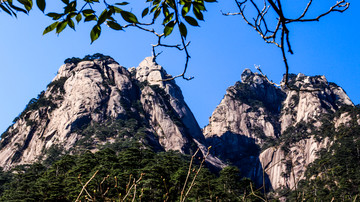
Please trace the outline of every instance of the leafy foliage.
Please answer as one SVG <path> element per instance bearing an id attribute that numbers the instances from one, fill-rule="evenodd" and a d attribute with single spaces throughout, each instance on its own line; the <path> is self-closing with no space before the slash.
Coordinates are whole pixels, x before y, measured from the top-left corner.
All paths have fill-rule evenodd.
<path id="1" fill-rule="evenodd" d="M 121 106 L 125 109 L 125 113 L 120 115 L 116 119 L 110 118 L 107 121 L 100 123 L 84 120 L 84 123 L 80 123 L 76 126 L 72 127 L 73 131 L 83 137 L 77 141 L 74 148 L 72 148 L 72 152 L 81 152 L 85 149 L 101 149 L 110 148 L 116 151 L 133 146 L 135 144 L 140 143 L 155 150 L 163 150 L 154 142 L 155 136 L 147 130 L 147 123 L 144 119 L 144 112 L 140 100 L 132 101 L 124 98 L 127 96 L 121 96 L 120 101 Z M 101 107 L 95 110 L 96 113 L 102 113 L 103 109 Z M 106 142 L 106 143 L 102 145 L 96 144 L 97 141 Z"/>
<path id="2" fill-rule="evenodd" d="M 29 119 L 29 113 L 27 112 L 39 110 L 40 108 L 45 107 L 47 108 L 47 112 L 51 112 L 53 110 L 58 106 L 56 105 L 58 104 L 54 103 L 53 98 L 52 96 L 46 97 L 44 91 L 43 91 L 36 97 L 38 98 L 32 98 L 26 106 L 22 113 L 17 117 L 13 120 L 13 124 L 14 123 L 20 119 L 23 118 L 25 119 L 26 123 L 28 126 L 32 126 L 34 123 L 34 121 Z M 10 135 L 10 133 L 8 132 L 11 127 L 12 126 L 10 126 L 5 133 L 3 133 L 1 137 L 4 138 Z M 41 116 L 47 113 L 40 113 L 40 117 Z M 5 142 L 7 141 L 3 141 L 2 144 Z"/>
<path id="3" fill-rule="evenodd" d="M 67 63 L 72 63 L 76 65 L 80 62 L 83 61 L 92 61 L 96 59 L 103 60 L 105 60 L 111 58 L 110 56 L 104 55 L 100 53 L 96 53 L 92 55 L 87 55 L 83 58 L 82 59 L 77 57 L 68 58 L 64 60 L 65 65 Z"/>
<path id="4" fill-rule="evenodd" d="M 141 13 L 141 17 L 151 16 L 151 22 L 149 23 L 140 22 L 136 14 L 133 13 L 124 9 L 129 3 L 125 2 L 109 4 L 106 1 L 102 2 L 98 0 L 77 1 L 78 0 L 69 1 L 62 1 L 65 5 L 65 6 L 62 12 L 49 12 L 46 15 L 55 21 L 45 29 L 43 33 L 44 34 L 54 31 L 58 34 L 62 32 L 67 26 L 75 30 L 75 22 L 79 23 L 83 20 L 85 22 L 95 22 L 95 24 L 90 32 L 91 43 L 100 38 L 103 23 L 113 30 L 122 30 L 130 26 L 144 25 L 143 26 L 153 25 L 162 13 L 163 17 L 161 21 L 164 28 L 163 29 L 164 36 L 167 36 L 171 34 L 175 26 L 177 26 L 181 35 L 186 39 L 187 33 L 186 23 L 192 26 L 199 26 L 198 20 L 203 21 L 205 16 L 203 14 L 206 10 L 205 5 L 208 3 L 215 2 L 215 0 L 189 0 L 191 1 L 181 0 L 177 1 L 173 0 L 147 0 L 148 4 Z M 14 7 L 13 3 L 8 1 L 1 4 L 1 8 L 9 14 L 12 15 L 16 15 L 13 10 L 26 13 L 32 9 L 32 0 L 18 0 L 25 8 Z M 37 5 L 40 10 L 44 12 L 46 7 L 46 3 L 45 0 L 37 0 Z M 97 10 L 92 8 L 96 4 L 104 4 L 105 8 L 104 10 Z M 193 11 L 191 15 L 191 10 Z"/>
<path id="5" fill-rule="evenodd" d="M 53 81 L 50 83 L 49 83 L 47 87 L 52 90 L 49 91 L 53 93 L 59 92 L 63 94 L 65 93 L 64 85 L 66 81 L 69 78 L 65 77 L 62 77 L 58 79 Z"/>
<path id="6" fill-rule="evenodd" d="M 283 94 L 282 93 L 279 89 L 274 89 L 274 94 L 276 93 L 278 97 L 275 99 L 279 99 L 276 101 L 269 99 L 264 99 L 264 98 L 272 96 L 267 94 L 268 92 L 264 91 L 263 88 L 270 87 L 270 84 L 269 84 L 265 82 L 263 84 L 259 84 L 264 86 L 260 87 L 258 86 L 260 85 L 252 85 L 247 83 L 237 82 L 236 82 L 233 89 L 231 88 L 227 89 L 232 91 L 232 94 L 233 98 L 251 106 L 256 109 L 260 108 L 265 108 L 269 111 L 275 114 L 279 113 L 280 111 L 280 105 Z"/>

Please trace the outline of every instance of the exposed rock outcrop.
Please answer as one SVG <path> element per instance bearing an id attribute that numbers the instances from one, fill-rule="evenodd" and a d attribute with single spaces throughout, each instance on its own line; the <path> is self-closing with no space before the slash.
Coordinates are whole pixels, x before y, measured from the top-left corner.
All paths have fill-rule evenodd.
<path id="1" fill-rule="evenodd" d="M 171 77 L 151 56 L 141 62 L 138 67 L 126 69 L 108 56 L 96 55 L 83 60 L 70 58 L 60 69 L 57 75 L 44 92 L 40 93 L 38 98 L 31 100 L 25 109 L 2 136 L 0 143 L 0 166 L 7 170 L 16 165 L 29 163 L 46 159 L 48 150 L 53 147 L 61 148 L 63 153 L 76 153 L 88 149 L 94 151 L 112 145 L 117 148 L 132 141 L 162 151 L 174 150 L 187 154 L 192 154 L 199 148 L 204 156 L 208 151 L 208 146 L 213 146 L 206 161 L 217 168 L 223 168 L 225 162 L 239 167 L 243 175 L 251 178 L 260 186 L 265 182 L 269 189 L 292 188 L 303 178 L 306 167 L 317 158 L 318 151 L 332 144 L 331 139 L 321 135 L 321 127 L 329 127 L 334 131 L 343 126 L 360 122 L 359 115 L 342 109 L 354 105 L 343 89 L 333 83 L 329 83 L 324 76 L 289 75 L 289 86 L 299 90 L 292 90 L 287 87 L 279 88 L 274 86 L 263 76 L 246 69 L 241 76 L 241 81 L 228 88 L 224 97 L 209 119 L 209 124 L 202 131 L 185 101 L 180 89 L 173 80 L 166 80 Z M 324 116 L 328 122 L 323 122 Z"/>
<path id="2" fill-rule="evenodd" d="M 161 66 L 157 65 L 151 57 L 145 59 L 136 69 L 132 68 L 130 72 L 109 57 L 102 56 L 88 61 L 71 61 L 63 65 L 54 79 L 48 86 L 47 90 L 29 103 L 26 110 L 18 117 L 16 122 L 3 134 L 0 144 L 0 166 L 8 169 L 14 165 L 32 163 L 41 158 L 46 158 L 46 150 L 55 145 L 64 148 L 64 152 L 73 152 L 78 148 L 84 147 L 80 142 L 86 142 L 87 148 L 96 151 L 100 145 L 115 143 L 119 138 L 131 138 L 128 134 L 120 135 L 131 129 L 124 127 L 113 132 L 99 135 L 94 132 L 86 132 L 91 130 L 93 125 L 103 124 L 117 120 L 128 120 L 144 130 L 153 147 L 160 147 L 164 150 L 174 150 L 191 155 L 198 147 L 205 154 L 207 150 L 204 137 L 192 113 L 186 104 L 179 88 L 174 81 L 161 81 L 169 76 Z M 218 167 L 223 166 L 222 162 L 215 158 L 209 156 L 208 161 Z"/>
<path id="3" fill-rule="evenodd" d="M 343 89 L 332 83 L 328 83 L 324 76 L 318 76 L 312 77 L 301 74 L 289 76 L 289 86 L 300 90 L 291 90 L 286 87 L 281 89 L 271 84 L 263 76 L 246 69 L 241 76 L 241 81 L 228 88 L 224 97 L 211 116 L 208 124 L 203 131 L 209 145 L 214 145 L 214 155 L 219 156 L 223 161 L 227 161 L 239 167 L 243 174 L 255 180 L 259 185 L 263 184 L 263 172 L 265 172 L 265 181 L 268 187 L 275 189 L 283 187 L 291 188 L 302 178 L 307 165 L 317 157 L 315 153 L 329 144 L 328 139 L 317 139 L 312 134 L 321 124 L 321 117 L 325 114 L 332 114 L 344 105 L 353 105 Z M 337 123 L 349 121 L 340 117 Z"/>

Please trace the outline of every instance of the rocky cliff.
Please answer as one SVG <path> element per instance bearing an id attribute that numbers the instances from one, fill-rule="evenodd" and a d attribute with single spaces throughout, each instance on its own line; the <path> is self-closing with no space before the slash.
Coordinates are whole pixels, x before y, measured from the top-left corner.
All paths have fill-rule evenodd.
<path id="1" fill-rule="evenodd" d="M 299 180 L 303 178 L 306 166 L 317 158 L 316 154 L 321 148 L 325 148 L 329 143 L 328 138 L 321 138 L 317 136 L 322 125 L 322 118 L 328 114 L 332 114 L 343 106 L 353 105 L 343 89 L 333 83 L 329 83 L 324 76 L 316 76 L 312 77 L 301 74 L 290 76 L 289 86 L 300 90 L 291 90 L 287 88 L 278 88 L 271 84 L 263 76 L 246 69 L 241 76 L 241 81 L 228 88 L 223 99 L 210 118 L 209 125 L 204 128 L 203 132 L 209 145 L 213 145 L 213 153 L 224 161 L 239 167 L 244 175 L 253 178 L 259 186 L 265 182 L 268 188 L 276 189 L 281 188 L 293 188 Z M 346 115 L 331 123 L 347 122 Z"/>
<path id="2" fill-rule="evenodd" d="M 89 149 L 95 151 L 104 147 L 120 147 L 132 142 L 142 142 L 157 150 L 175 150 L 182 153 L 191 154 L 199 147 L 203 153 L 206 153 L 205 139 L 191 111 L 186 104 L 179 88 L 174 81 L 161 81 L 169 76 L 161 66 L 157 65 L 151 57 L 147 58 L 136 68 L 126 69 L 109 57 L 98 54 L 93 56 L 88 56 L 81 60 L 77 58 L 68 59 L 66 64 L 60 67 L 57 75 L 48 86 L 45 92 L 41 93 L 37 99 L 32 99 L 21 114 L 2 136 L 0 144 L 0 166 L 8 169 L 14 165 L 32 163 L 40 159 L 46 159 L 48 150 L 52 148 L 60 148 L 60 153 L 75 153 L 85 149 Z M 219 160 L 210 156 L 207 160 L 219 168 L 223 165 Z"/>
<path id="3" fill-rule="evenodd" d="M 38 97 L 31 100 L 22 113 L 14 120 L 14 124 L 0 137 L 0 166 L 7 170 L 16 165 L 33 163 L 39 160 L 46 162 L 56 154 L 76 154 L 88 150 L 95 151 L 107 148 L 118 150 L 134 145 L 151 148 L 155 151 L 165 151 L 174 150 L 186 154 L 192 154 L 199 148 L 204 155 L 208 152 L 208 147 L 212 146 L 207 162 L 217 168 L 222 168 L 226 164 L 234 165 L 240 168 L 242 175 L 252 178 L 259 187 L 265 183 L 268 189 L 294 188 L 304 176 L 306 167 L 318 157 L 317 153 L 324 148 L 328 148 L 335 141 L 323 131 L 335 131 L 343 126 L 355 123 L 360 125 L 360 115 L 344 110 L 353 104 L 342 88 L 326 80 L 324 76 L 306 76 L 302 74 L 289 76 L 289 86 L 299 90 L 292 90 L 287 87 L 279 88 L 273 85 L 264 77 L 247 69 L 241 74 L 241 81 L 228 88 L 224 97 L 211 116 L 208 124 L 202 131 L 184 99 L 180 89 L 173 80 L 165 81 L 170 75 L 150 57 L 141 62 L 138 67 L 126 69 L 109 57 L 98 54 L 81 59 L 77 58 L 67 59 L 45 91 L 40 93 Z"/>

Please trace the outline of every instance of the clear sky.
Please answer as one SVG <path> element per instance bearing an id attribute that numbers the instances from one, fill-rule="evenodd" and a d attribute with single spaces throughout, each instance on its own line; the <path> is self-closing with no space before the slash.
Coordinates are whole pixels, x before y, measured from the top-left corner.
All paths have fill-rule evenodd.
<path id="1" fill-rule="evenodd" d="M 122 65 L 126 67 L 136 66 L 146 57 L 151 55 L 151 44 L 156 43 L 155 38 L 148 33 L 144 33 L 132 28 L 125 31 L 115 31 L 108 29 L 104 26 L 100 39 L 91 45 L 89 34 L 93 23 L 80 23 L 76 32 L 68 28 L 58 36 L 53 33 L 42 36 L 43 29 L 52 23 L 51 19 L 45 16 L 35 8 L 29 15 L 19 14 L 18 18 L 13 18 L 1 11 L 0 16 L 0 40 L 0 133 L 4 132 L 16 116 L 21 113 L 30 99 L 37 96 L 55 76 L 57 71 L 65 59 L 71 57 L 83 57 L 88 54 L 101 53 L 111 56 Z M 225 94 L 226 88 L 240 80 L 240 76 L 245 67 L 255 71 L 254 64 L 261 65 L 262 70 L 274 81 L 279 83 L 285 70 L 279 49 L 270 44 L 265 44 L 253 29 L 245 24 L 240 16 L 222 16 L 219 10 L 228 11 L 237 11 L 233 1 L 221 1 L 208 6 L 205 19 L 200 28 L 192 28 L 188 30 L 188 38 L 191 42 L 189 49 L 191 58 L 187 75 L 196 77 L 192 81 L 176 80 L 183 92 L 185 99 L 202 127 L 208 124 L 208 119 Z M 334 13 L 318 22 L 296 24 L 290 27 L 292 44 L 295 54 L 288 57 L 291 73 L 303 73 L 307 75 L 325 75 L 328 80 L 334 82 L 343 87 L 355 105 L 360 103 L 360 62 L 359 39 L 360 1 L 350 1 L 352 6 L 344 13 Z M 176 75 L 182 72 L 184 61 L 183 53 L 168 49 L 163 49 L 164 53 L 158 58 L 158 63 L 164 67 L 169 74 Z M 314 3 L 314 12 L 321 10 L 326 11 L 335 0 L 319 0 Z M 291 14 L 298 12 L 308 1 L 302 0 L 294 4 L 285 5 Z M 48 6 L 47 12 L 58 10 L 59 2 Z M 128 7 L 138 12 L 136 4 Z"/>

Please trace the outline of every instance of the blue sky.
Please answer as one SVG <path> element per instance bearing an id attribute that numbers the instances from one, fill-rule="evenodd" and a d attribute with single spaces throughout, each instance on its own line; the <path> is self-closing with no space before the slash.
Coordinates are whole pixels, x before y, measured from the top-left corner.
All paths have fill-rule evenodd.
<path id="1" fill-rule="evenodd" d="M 45 16 L 36 9 L 31 12 L 29 16 L 20 14 L 17 19 L 0 12 L 1 37 L 0 50 L 0 133 L 6 130 L 16 116 L 23 110 L 30 99 L 37 96 L 55 76 L 57 71 L 67 57 L 80 57 L 98 52 L 111 56 L 122 65 L 126 67 L 136 66 L 146 57 L 151 55 L 151 45 L 156 42 L 152 35 L 133 29 L 118 32 L 108 29 L 104 26 L 100 39 L 91 45 L 89 34 L 93 23 L 80 23 L 76 32 L 68 28 L 58 36 L 53 33 L 42 36 L 42 32 L 46 26 L 52 23 L 51 19 Z M 200 28 L 189 28 L 188 38 L 191 42 L 189 49 L 191 58 L 187 75 L 196 77 L 192 81 L 176 80 L 183 92 L 185 99 L 192 110 L 201 127 L 206 125 L 210 116 L 223 97 L 226 88 L 240 80 L 240 76 L 245 67 L 255 71 L 254 64 L 261 65 L 262 70 L 274 81 L 279 83 L 285 70 L 279 48 L 264 43 L 254 30 L 243 22 L 240 16 L 234 16 L 226 17 L 221 15 L 220 10 L 226 11 L 236 11 L 233 1 L 221 1 L 210 5 Z M 359 80 L 360 70 L 359 34 L 360 1 L 351 1 L 351 7 L 344 13 L 334 13 L 318 22 L 293 24 L 290 28 L 292 44 L 295 54 L 288 56 L 291 73 L 303 73 L 307 75 L 325 75 L 328 80 L 334 82 L 343 87 L 355 104 L 360 104 L 360 84 Z M 158 61 L 170 74 L 176 75 L 182 72 L 184 61 L 184 53 L 171 49 L 164 49 Z M 312 11 L 327 10 L 334 1 L 322 0 L 316 2 Z M 306 4 L 306 0 L 301 0 L 294 4 L 285 5 L 291 14 L 296 13 Z M 56 4 L 49 5 L 48 12 L 58 9 Z M 137 5 L 130 4 L 129 8 L 138 13 Z M 167 39 L 171 41 L 177 39 L 175 35 Z"/>

